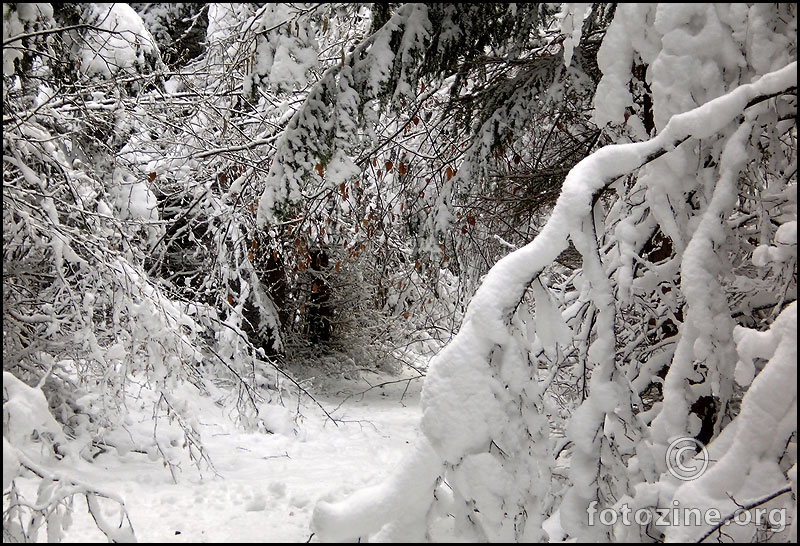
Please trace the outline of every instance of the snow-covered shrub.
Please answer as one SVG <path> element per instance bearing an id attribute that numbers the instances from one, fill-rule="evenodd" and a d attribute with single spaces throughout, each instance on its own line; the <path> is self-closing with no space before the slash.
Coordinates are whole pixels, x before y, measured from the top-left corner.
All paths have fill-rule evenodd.
<path id="1" fill-rule="evenodd" d="M 59 460 L 75 465 L 81 456 L 74 443 L 67 439 L 61 425 L 51 416 L 46 398 L 39 387 L 30 387 L 10 373 L 3 371 L 3 484 L 4 500 L 3 533 L 4 542 L 36 542 L 40 528 L 46 528 L 48 542 L 60 542 L 62 533 L 71 523 L 71 513 L 76 497 L 83 497 L 99 529 L 113 542 L 135 542 L 135 537 L 125 506 L 124 500 L 114 493 L 71 477 L 69 472 L 53 471 L 54 461 Z M 32 473 L 40 479 L 35 498 L 30 498 L 18 489 L 15 479 L 24 473 Z M 117 504 L 118 521 L 109 521 L 106 515 L 109 510 L 107 504 Z"/>
<path id="2" fill-rule="evenodd" d="M 282 395 L 275 375 L 282 373 L 241 334 L 238 318 L 222 314 L 202 296 L 176 292 L 172 283 L 153 274 L 154 248 L 167 232 L 158 189 L 148 169 L 149 153 L 158 148 L 149 137 L 147 104 L 161 94 L 159 49 L 137 15 L 125 4 L 60 5 L 55 7 L 17 4 L 4 7 L 4 56 L 3 209 L 4 539 L 36 541 L 37 531 L 46 525 L 49 540 L 58 540 L 76 498 L 84 497 L 99 528 L 115 541 L 135 539 L 121 498 L 77 477 L 80 467 L 106 454 L 138 452 L 160 461 L 176 480 L 193 465 L 200 473 L 215 472 L 204 448 L 194 412 L 198 397 L 211 395 L 247 428 L 265 428 L 260 409 Z M 133 422 L 128 414 L 129 405 L 151 409 L 147 422 Z M 110 503 L 120 505 L 120 520 L 113 522 L 104 517 Z M 39 486 L 33 495 L 27 486 L 32 478 Z"/>

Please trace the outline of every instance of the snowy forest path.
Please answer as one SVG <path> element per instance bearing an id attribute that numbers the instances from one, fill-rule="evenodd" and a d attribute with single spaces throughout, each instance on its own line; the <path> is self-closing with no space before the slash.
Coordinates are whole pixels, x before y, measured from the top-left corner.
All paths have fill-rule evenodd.
<path id="1" fill-rule="evenodd" d="M 200 418 L 204 443 L 219 476 L 206 472 L 201 480 L 193 468 L 184 468 L 175 485 L 168 471 L 137 453 L 129 453 L 121 458 L 101 457 L 94 463 L 93 481 L 121 495 L 125 501 L 139 542 L 307 542 L 311 534 L 309 523 L 316 501 L 337 490 L 337 496 L 375 483 L 394 468 L 416 436 L 420 417 L 419 400 L 421 381 L 395 383 L 372 389 L 363 381 L 337 380 L 326 384 L 317 399 L 339 421 L 336 426 L 312 404 L 303 403 L 298 421 L 299 434 L 289 431 L 274 434 L 246 433 L 238 429 L 221 415 L 213 416 L 213 409 Z M 93 542 L 106 540 L 84 508 L 76 506 L 73 525 L 65 532 L 65 541 Z M 110 512 L 105 515 L 113 522 L 117 512 Z M 394 381 L 397 377 L 385 377 L 382 381 Z"/>

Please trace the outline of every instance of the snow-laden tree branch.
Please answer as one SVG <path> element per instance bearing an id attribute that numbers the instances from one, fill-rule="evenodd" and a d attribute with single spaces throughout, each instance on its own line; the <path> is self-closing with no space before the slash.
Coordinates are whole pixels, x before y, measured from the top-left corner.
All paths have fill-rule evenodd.
<path id="1" fill-rule="evenodd" d="M 509 254 L 492 268 L 473 297 L 458 335 L 431 361 L 423 392 L 422 443 L 430 442 L 441 469 L 440 477 L 452 490 L 457 529 L 479 540 L 528 540 L 545 538 L 542 527 L 545 516 L 553 509 L 550 488 L 550 466 L 554 464 L 545 401 L 536 364 L 529 354 L 533 334 L 545 324 L 521 324 L 514 315 L 530 284 L 549 267 L 572 239 L 584 258 L 583 292 L 598 312 L 595 321 L 595 335 L 588 352 L 592 376 L 590 395 L 571 418 L 570 436 L 576 444 L 572 456 L 571 487 L 561 508 L 562 526 L 575 536 L 598 539 L 608 535 L 610 529 L 588 529 L 585 520 L 587 502 L 596 498 L 608 477 L 603 469 L 591 469 L 594 463 L 623 465 L 607 427 L 620 418 L 624 425 L 645 430 L 647 423 L 634 416 L 626 403 L 637 396 L 619 368 L 625 364 L 616 358 L 614 317 L 619 312 L 601 249 L 594 211 L 597 195 L 619 179 L 658 157 L 670 154 L 678 147 L 722 133 L 731 124 L 749 114 L 745 111 L 780 93 L 791 93 L 796 86 L 796 62 L 685 113 L 674 115 L 657 136 L 645 142 L 605 146 L 577 164 L 568 174 L 552 215 L 538 236 L 527 245 Z M 329 529 L 338 528 L 331 515 L 359 510 L 346 500 L 339 504 L 319 504 L 315 516 L 316 531 L 324 538 Z M 750 127 L 745 123 L 731 140 L 728 155 L 736 158 Z M 394 513 L 402 512 L 404 501 L 386 491 L 371 494 L 393 500 Z M 435 489 L 429 499 L 432 511 L 442 489 Z M 718 217 L 713 200 L 704 217 Z M 729 184 L 741 165 L 722 176 Z M 410 473 L 396 480 L 414 482 L 418 478 Z M 603 505 L 613 504 L 614 496 L 601 499 Z M 370 529 L 378 529 L 378 523 L 371 515 Z M 686 262 L 691 254 L 691 243 L 685 254 Z M 683 279 L 692 288 L 695 279 Z M 563 320 L 557 314 L 545 320 Z M 431 525 L 421 517 L 418 525 Z"/>

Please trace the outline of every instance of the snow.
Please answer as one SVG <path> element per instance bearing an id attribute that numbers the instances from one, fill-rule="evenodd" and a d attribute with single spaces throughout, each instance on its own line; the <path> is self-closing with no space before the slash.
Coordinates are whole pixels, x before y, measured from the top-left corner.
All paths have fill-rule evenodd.
<path id="1" fill-rule="evenodd" d="M 204 471 L 202 477 L 189 464 L 183 464 L 176 484 L 158 459 L 136 451 L 111 452 L 97 456 L 92 463 L 80 460 L 78 478 L 117 493 L 124 501 L 138 542 L 307 542 L 319 542 L 319 535 L 312 535 L 311 518 L 318 501 L 323 501 L 316 517 L 335 509 L 335 501 L 345 493 L 368 486 L 383 487 L 387 476 L 418 437 L 420 380 L 412 380 L 407 391 L 403 382 L 361 393 L 370 387 L 365 381 L 330 379 L 313 390 L 325 391 L 316 398 L 341 422 L 334 426 L 307 398 L 300 406 L 302 416 L 296 419 L 296 408 L 287 396 L 287 407 L 272 405 L 264 418 L 274 433 L 244 432 L 231 421 L 228 408 L 221 408 L 208 398 L 196 398 L 199 432 L 218 475 Z M 83 499 L 77 499 L 72 524 L 62 533 L 64 542 L 106 542 L 106 537 L 96 528 Z M 126 428 L 133 430 L 139 422 L 145 429 L 152 420 L 152 408 L 140 410 L 130 403 Z M 356 528 L 343 523 L 330 529 L 328 539 L 352 535 Z M 109 527 L 119 519 L 119 509 L 110 505 L 102 509 Z M 13 459 L 4 448 L 4 476 L 13 475 Z M 404 494 L 414 488 L 414 484 L 395 483 L 387 485 Z M 35 487 L 29 476 L 16 479 L 20 487 Z M 369 374 L 370 383 L 399 379 L 395 376 L 377 377 Z M 366 493 L 360 493 L 368 504 L 375 498 Z"/>
<path id="2" fill-rule="evenodd" d="M 27 28 L 39 18 L 46 21 L 51 20 L 53 13 L 52 6 L 48 3 L 22 3 L 14 5 L 3 3 L 3 76 L 12 76 L 15 70 L 14 65 L 15 61 L 21 60 L 23 56 L 23 49 L 8 39 L 24 33 Z M 5 98 L 7 91 L 7 86 L 3 85 L 3 95 Z M 7 42 L 10 47 L 4 47 Z"/>
<path id="3" fill-rule="evenodd" d="M 707 134 L 710 129 L 717 131 L 730 122 L 751 98 L 790 87 L 796 78 L 796 62 L 692 111 L 674 117 L 656 138 L 643 143 L 606 146 L 579 163 L 569 173 L 550 220 L 533 241 L 502 259 L 493 267 L 472 299 L 459 333 L 431 362 L 424 388 L 422 428 L 440 460 L 455 467 L 454 477 L 458 482 L 458 466 L 498 441 L 505 446 L 504 433 L 513 437 L 513 426 L 506 418 L 515 398 L 507 389 L 514 384 L 503 385 L 503 379 L 525 360 L 519 353 L 519 344 L 507 326 L 506 317 L 517 305 L 529 284 L 567 245 L 567 236 L 571 237 L 583 255 L 592 298 L 599 311 L 597 321 L 600 334 L 591 347 L 590 359 L 597 367 L 592 375 L 592 391 L 606 390 L 590 398 L 576 413 L 571 422 L 578 428 L 571 431 L 570 438 L 595 437 L 586 432 L 601 427 L 605 417 L 624 395 L 617 384 L 602 385 L 614 376 L 614 330 L 613 303 L 608 279 L 599 262 L 593 236 L 584 225 L 591 210 L 591 195 L 618 176 L 637 168 L 651 154 L 661 149 L 672 149 L 676 141 L 694 133 Z M 594 494 L 596 475 L 592 470 L 599 446 L 591 444 L 573 453 L 573 479 L 582 482 L 570 489 L 562 509 L 562 518 L 569 532 L 581 537 L 581 515 Z M 712 238 L 714 216 L 730 202 L 728 186 L 737 166 L 739 142 L 746 135 L 747 125 L 742 128 L 725 153 L 727 170 L 713 209 L 704 220 L 696 252 L 687 252 L 687 263 L 705 256 L 703 243 Z M 503 538 L 502 530 L 479 526 L 483 537 Z M 680 411 L 666 424 L 684 433 Z M 688 363 L 693 344 L 683 343 L 683 355 L 675 357 Z M 490 507 L 493 503 L 477 490 L 464 499 L 478 500 L 481 496 Z M 699 281 L 684 280 L 691 289 L 704 290 Z M 586 529 L 596 539 L 606 531 Z M 713 326 L 717 317 L 711 316 L 704 324 Z M 493 471 L 493 465 L 485 464 L 481 471 Z M 675 390 L 667 396 L 680 396 L 681 392 Z M 513 466 L 507 471 L 514 476 Z"/>
<path id="4" fill-rule="evenodd" d="M 774 237 L 775 245 L 759 245 L 754 251 L 752 260 L 755 265 L 761 267 L 766 265 L 771 262 L 780 263 L 786 262 L 796 257 L 797 253 L 796 224 L 796 220 L 792 220 L 781 225 L 776 232 Z"/>
<path id="5" fill-rule="evenodd" d="M 4 487 L 12 480 L 33 504 L 56 503 L 64 488 L 78 487 L 91 515 L 79 509 L 71 526 L 60 504 L 48 518 L 47 538 L 75 541 L 130 540 L 127 517 L 142 541 L 296 542 L 310 540 L 425 540 L 449 525 L 447 535 L 474 541 L 611 538 L 611 529 L 586 529 L 585 508 L 592 501 L 653 507 L 672 500 L 701 508 L 736 505 L 785 489 L 787 474 L 796 493 L 796 470 L 778 466 L 796 429 L 796 303 L 787 306 L 766 332 L 735 325 L 722 279 L 732 272 L 724 254 L 743 171 L 755 157 L 753 143 L 767 105 L 745 108 L 752 99 L 784 92 L 797 85 L 790 44 L 759 5 L 724 8 L 710 4 L 636 5 L 621 5 L 597 58 L 604 75 L 598 87 L 594 119 L 601 125 L 634 121 L 620 142 L 591 154 L 570 171 L 550 220 L 530 244 L 517 248 L 491 268 L 470 304 L 460 332 L 432 361 L 419 403 L 419 383 L 412 383 L 413 399 L 400 384 L 341 399 L 358 384 L 340 382 L 312 390 L 340 421 L 334 423 L 307 401 L 298 407 L 287 389 L 258 407 L 258 415 L 237 415 L 248 433 L 229 420 L 237 412 L 210 381 L 203 385 L 212 395 L 202 399 L 181 381 L 182 361 L 202 362 L 189 341 L 201 331 L 186 311 L 119 258 L 112 267 L 121 285 L 129 280 L 142 291 L 113 306 L 114 320 L 130 320 L 132 339 L 101 347 L 92 331 L 78 334 L 98 363 L 112 371 L 130 364 L 129 352 L 147 354 L 146 369 L 129 370 L 131 392 L 122 423 L 103 437 L 109 452 L 76 449 L 50 415 L 43 393 L 4 373 Z M 311 24 L 288 29 L 252 13 L 260 28 L 271 27 L 252 42 L 257 61 L 243 65 L 252 72 L 243 90 L 276 91 L 311 85 L 305 105 L 293 115 L 285 100 L 282 115 L 289 127 L 279 139 L 257 218 L 260 226 L 275 220 L 281 204 L 310 193 L 308 183 L 344 189 L 359 170 L 354 162 L 358 113 L 399 70 L 394 99 L 413 94 L 406 80 L 431 30 L 425 5 L 401 7 L 382 31 L 327 69 L 315 85 L 317 49 Z M 641 289 L 660 289 L 667 317 L 672 288 L 686 299 L 673 355 L 654 353 L 631 385 L 616 352 L 618 337 L 625 334 L 617 298 L 635 302 Z M 689 410 L 699 396 L 716 395 L 726 404 L 732 399 L 733 381 L 748 388 L 739 414 L 711 441 L 711 470 L 695 482 L 678 484 L 666 474 L 662 447 L 674 437 L 698 434 L 702 421 Z M 96 24 L 119 31 L 83 59 L 80 69 L 108 77 L 158 54 L 137 15 L 126 5 L 94 4 Z M 153 241 L 159 216 L 151 183 L 120 167 L 114 171 L 106 202 L 98 202 L 98 211 L 146 228 Z M 590 396 L 577 402 L 568 424 L 551 417 L 559 410 L 544 393 L 557 374 L 562 345 L 574 344 L 583 377 L 590 375 Z M 748 268 L 796 267 L 796 214 L 788 212 L 761 234 Z M 589 310 L 584 324 L 567 302 L 559 302 L 545 273 L 571 239 L 584 260 L 573 283 Z M 244 6 L 211 5 L 208 39 L 221 66 L 233 61 Z M 615 185 L 625 201 L 623 179 L 647 162 L 635 184 L 651 212 L 631 216 L 615 226 L 598 192 Z M 636 276 L 634 268 L 645 241 L 658 229 L 671 240 L 676 259 Z M 241 313 L 251 286 L 240 277 L 241 297 L 225 319 L 220 356 L 235 361 L 241 351 Z M 560 11 L 565 63 L 569 66 L 588 4 L 570 4 Z M 670 364 L 661 403 L 634 417 L 634 400 L 663 364 Z M 562 426 L 569 444 L 566 494 L 553 483 L 555 465 L 551 425 Z M 632 95 L 637 85 L 652 87 L 655 138 L 631 144 L 625 137 L 649 138 Z M 68 240 L 56 235 L 48 243 L 58 273 L 79 260 Z M 442 185 L 436 225 L 444 230 L 452 218 L 444 207 L 462 174 Z M 57 467 L 55 454 L 66 457 L 75 476 L 37 470 L 38 482 L 21 469 Z M 24 6 L 13 14 L 3 13 L 18 33 L 34 15 Z M 17 157 L 8 159 L 34 188 L 46 184 Z M 670 528 L 669 540 L 695 541 L 702 529 Z M 51 226 L 59 225 L 57 205 L 49 196 L 40 205 Z M 206 134 L 215 121 L 203 112 L 196 118 L 197 135 Z M 100 394 L 75 399 L 78 409 L 106 402 Z M 631 81 L 631 65 L 648 66 L 642 82 Z M 245 234 L 233 227 L 222 237 L 233 242 Z M 89 184 L 76 193 L 91 200 L 96 192 Z M 179 327 L 186 337 L 175 340 L 163 334 Z M 258 8 L 281 22 L 290 14 Z M 119 494 L 88 493 L 88 483 Z M 145 373 L 153 385 L 136 383 L 135 372 Z M 91 314 L 94 296 L 86 293 L 83 308 Z M 239 192 L 247 180 L 242 175 L 229 190 Z M 170 417 L 153 423 L 153 409 Z M 15 59 L 4 54 L 4 74 Z M 257 277 L 248 269 L 257 299 Z"/>
<path id="6" fill-rule="evenodd" d="M 566 67 L 569 67 L 573 55 L 574 47 L 579 44 L 582 32 L 583 21 L 589 12 L 591 4 L 587 3 L 564 3 L 557 17 L 560 21 L 560 32 L 565 35 L 564 46 L 564 63 Z"/>
<path id="7" fill-rule="evenodd" d="M 377 484 L 359 490 L 343 502 L 332 502 L 328 499 L 322 499 L 315 508 L 311 525 L 320 535 L 321 540 L 325 542 L 355 541 L 359 537 L 379 532 L 374 541 L 419 542 L 424 540 L 427 533 L 426 518 L 430 496 L 435 488 L 441 469 L 433 450 L 424 438 L 419 437 L 414 441 L 415 449 L 410 451 L 411 455 L 402 460 L 397 471 L 388 478 L 380 480 Z M 404 479 L 408 475 L 416 476 L 416 480 Z M 386 521 L 392 521 L 391 525 L 383 527 Z"/>
<path id="8" fill-rule="evenodd" d="M 115 184 L 110 193 L 114 198 L 114 204 L 119 212 L 119 218 L 125 219 L 158 220 L 157 199 L 155 195 L 144 181 L 138 181 L 128 172 L 121 168 L 116 168 L 113 177 Z"/>
<path id="9" fill-rule="evenodd" d="M 538 280 L 531 285 L 535 300 L 535 319 L 536 331 L 545 353 L 553 353 L 556 347 L 565 347 L 571 342 L 573 334 L 571 330 L 564 320 L 560 311 L 542 282 Z"/>
<path id="10" fill-rule="evenodd" d="M 259 36 L 254 57 L 255 61 L 252 72 L 253 79 L 245 79 L 245 92 L 249 94 L 253 83 L 261 77 L 277 89 L 302 89 L 308 84 L 310 71 L 318 67 L 318 47 L 307 21 L 301 23 L 292 12 L 294 8 L 287 4 L 270 4 L 261 9 L 255 23 L 256 30 L 264 29 L 263 34 Z"/>
<path id="11" fill-rule="evenodd" d="M 634 60 L 634 50 L 632 43 L 646 41 L 636 39 L 646 32 L 647 25 L 643 24 L 647 16 L 646 11 L 652 8 L 638 4 L 620 4 L 617 9 L 617 14 L 610 26 L 598 52 L 597 61 L 604 75 L 598 85 L 595 96 L 594 122 L 599 128 L 609 123 L 616 123 L 620 124 L 624 122 L 625 108 L 634 103 L 628 85 L 630 78 L 630 68 Z"/>
<path id="12" fill-rule="evenodd" d="M 91 12 L 87 17 L 98 28 L 110 32 L 98 32 L 87 35 L 87 47 L 81 50 L 80 69 L 88 74 L 99 74 L 111 79 L 118 71 L 130 71 L 136 66 L 145 67 L 147 62 L 145 56 L 158 56 L 158 50 L 156 43 L 141 18 L 129 4 L 114 3 L 116 4 L 99 3 L 90 5 Z"/>
<path id="13" fill-rule="evenodd" d="M 38 436 L 47 435 L 51 436 L 54 441 L 63 441 L 64 436 L 61 427 L 50 414 L 44 394 L 40 389 L 28 386 L 10 373 L 3 371 L 3 401 L 4 457 L 4 491 L 6 477 L 13 474 L 10 464 L 5 461 L 5 453 L 15 451 L 4 449 L 8 439 L 13 445 L 23 445 L 30 444 L 32 435 Z M 42 447 L 42 451 L 47 451 Z"/>
<path id="14" fill-rule="evenodd" d="M 18 476 L 20 462 L 13 447 L 4 435 L 3 440 L 3 490 L 5 491 L 11 484 L 12 480 Z"/>
<path id="15" fill-rule="evenodd" d="M 780 440 L 797 428 L 797 401 L 796 392 L 797 370 L 797 304 L 793 301 L 777 318 L 768 332 L 763 333 L 742 328 L 737 330 L 736 345 L 741 352 L 744 348 L 762 358 L 769 358 L 768 363 L 755 379 L 743 399 L 741 412 L 736 421 L 736 428 L 719 437 L 708 449 L 713 450 L 717 441 L 726 442 L 725 451 L 719 454 L 712 452 L 711 459 L 715 462 L 706 473 L 694 480 L 685 482 L 676 492 L 674 498 L 684 505 L 703 508 L 715 507 L 726 513 L 733 512 L 739 504 L 745 504 L 749 497 L 757 498 L 779 489 L 786 483 L 783 472 L 774 461 L 778 461 L 784 448 Z M 693 526 L 670 526 L 667 533 L 667 541 L 695 542 L 704 531 Z M 737 483 L 731 483 L 732 475 L 741 478 Z M 736 438 L 732 441 L 722 439 L 732 435 Z M 740 537 L 740 540 L 749 541 L 749 537 Z"/>

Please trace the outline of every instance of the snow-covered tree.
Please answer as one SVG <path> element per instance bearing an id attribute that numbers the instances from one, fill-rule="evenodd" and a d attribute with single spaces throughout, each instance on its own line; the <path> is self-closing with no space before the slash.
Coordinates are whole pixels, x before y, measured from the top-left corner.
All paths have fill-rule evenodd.
<path id="1" fill-rule="evenodd" d="M 737 507 L 780 509 L 796 515 L 796 8 L 792 5 L 618 5 L 596 58 L 602 74 L 594 100 L 593 122 L 614 142 L 598 149 L 570 169 L 551 214 L 533 241 L 504 257 L 490 269 L 471 301 L 458 335 L 431 361 L 423 393 L 422 437 L 406 466 L 386 482 L 337 503 L 323 502 L 316 507 L 314 527 L 324 541 L 369 537 L 384 540 L 581 541 L 637 540 L 702 540 L 723 533 L 723 523 L 732 519 Z M 670 473 L 668 448 L 675 438 L 699 439 L 708 445 L 710 470 L 697 480 L 684 482 Z M 658 511 L 677 508 L 719 509 L 720 525 L 695 526 L 671 517 L 667 526 L 654 525 Z M 649 525 L 591 525 L 590 510 L 646 510 L 654 517 Z M 566 5 L 559 16 L 564 34 L 563 62 L 570 64 L 570 54 L 581 29 L 574 23 L 598 6 Z M 724 526 L 724 532 L 738 540 L 770 539 L 770 530 L 760 526 Z M 572 242 L 581 257 L 581 266 L 566 278 L 555 260 Z"/>
<path id="2" fill-rule="evenodd" d="M 147 141 L 151 105 L 164 89 L 164 68 L 157 43 L 135 11 L 125 4 L 4 4 L 3 87 L 3 326 L 4 541 L 36 541 L 39 530 L 46 528 L 48 540 L 58 540 L 67 526 L 75 499 L 84 498 L 99 528 L 113 541 L 135 540 L 122 498 L 80 478 L 80 469 L 101 454 L 137 451 L 161 461 L 175 480 L 193 464 L 201 474 L 215 471 L 203 447 L 192 402 L 199 394 L 213 396 L 222 405 L 230 405 L 242 423 L 252 429 L 264 428 L 259 409 L 277 392 L 276 377 L 258 374 L 279 371 L 267 361 L 255 362 L 251 354 L 240 355 L 216 310 L 201 298 L 180 297 L 170 284 L 150 274 L 153 247 L 166 234 L 165 217 L 146 160 L 156 146 Z M 152 419 L 137 423 L 128 417 L 128 404 L 151 407 Z M 38 491 L 17 488 L 16 477 L 34 475 L 39 481 Z M 119 518 L 113 522 L 109 511 L 117 510 Z"/>

